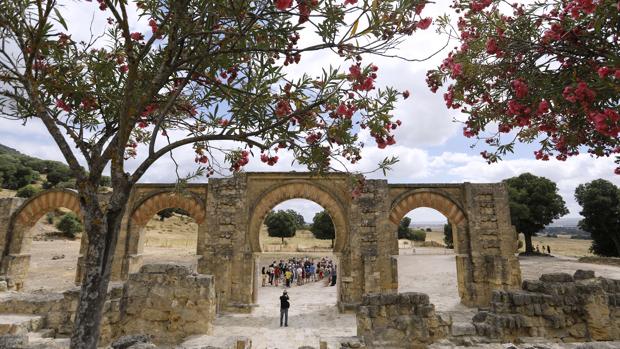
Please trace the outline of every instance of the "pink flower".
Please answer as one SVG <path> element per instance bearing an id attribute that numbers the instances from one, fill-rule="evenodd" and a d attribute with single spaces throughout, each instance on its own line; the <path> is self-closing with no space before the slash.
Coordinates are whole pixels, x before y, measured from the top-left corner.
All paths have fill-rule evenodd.
<path id="1" fill-rule="evenodd" d="M 135 41 L 140 41 L 144 39 L 144 37 L 142 33 L 136 32 L 134 32 L 130 34 L 131 39 Z"/>
<path id="2" fill-rule="evenodd" d="M 416 25 L 417 28 L 424 30 L 428 28 L 432 22 L 432 18 L 428 17 L 419 21 Z"/>
<path id="3" fill-rule="evenodd" d="M 462 75 L 463 71 L 462 66 L 460 63 L 457 63 L 452 66 L 452 77 L 455 78 L 461 75 Z"/>
<path id="4" fill-rule="evenodd" d="M 345 6 L 351 4 L 349 5 L 353 5 L 357 3 L 357 0 L 345 0 L 344 4 Z"/>
<path id="5" fill-rule="evenodd" d="M 537 111 L 538 116 L 539 115 L 542 115 L 548 113 L 549 111 L 549 104 L 546 100 L 542 100 L 539 104 Z"/>
<path id="6" fill-rule="evenodd" d="M 275 0 L 275 6 L 278 10 L 282 11 L 286 10 L 292 6 L 292 0 Z"/>
<path id="7" fill-rule="evenodd" d="M 609 75 L 611 71 L 609 68 L 610 67 L 603 66 L 598 69 L 597 72 L 600 78 L 604 78 Z"/>
<path id="8" fill-rule="evenodd" d="M 529 90 L 527 84 L 520 79 L 516 79 L 518 80 L 513 80 L 511 83 L 512 87 L 516 94 L 517 98 L 525 98 L 527 95 Z"/>
<path id="9" fill-rule="evenodd" d="M 493 38 L 489 38 L 486 43 L 486 52 L 489 54 L 496 54 L 499 50 L 496 40 Z"/>

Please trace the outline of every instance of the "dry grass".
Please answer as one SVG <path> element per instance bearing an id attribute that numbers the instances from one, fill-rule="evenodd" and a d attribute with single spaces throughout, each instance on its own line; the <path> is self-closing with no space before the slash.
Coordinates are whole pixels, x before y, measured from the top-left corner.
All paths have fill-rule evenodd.
<path id="1" fill-rule="evenodd" d="M 532 239 L 534 247 L 540 246 L 542 253 L 542 245 L 546 246 L 549 245 L 551 249 L 551 254 L 572 257 L 594 256 L 589 250 L 592 240 L 570 239 L 570 236 L 560 236 L 556 238 L 537 236 Z M 433 231 L 431 232 L 427 232 L 426 240 L 436 241 L 437 242 L 443 244 L 443 231 Z M 522 247 L 518 252 L 524 252 L 526 248 Z M 524 241 L 523 235 L 520 235 L 520 239 Z"/>
<path id="2" fill-rule="evenodd" d="M 146 248 L 153 247 L 186 249 L 195 253 L 197 244 L 198 226 L 190 217 L 175 214 L 171 217 L 167 218 L 163 221 L 160 221 L 159 216 L 155 215 L 147 224 L 145 233 L 144 246 Z"/>
<path id="3" fill-rule="evenodd" d="M 14 197 L 16 193 L 16 191 L 7 189 L 0 189 L 0 198 L 7 198 Z"/>
<path id="4" fill-rule="evenodd" d="M 293 238 L 284 238 L 284 244 L 282 244 L 282 239 L 277 237 L 269 237 L 265 226 L 262 226 L 260 233 L 260 241 L 263 251 L 268 252 L 303 252 L 314 251 L 318 252 L 323 251 L 332 251 L 331 240 L 320 240 L 315 238 L 309 230 L 298 230 Z"/>

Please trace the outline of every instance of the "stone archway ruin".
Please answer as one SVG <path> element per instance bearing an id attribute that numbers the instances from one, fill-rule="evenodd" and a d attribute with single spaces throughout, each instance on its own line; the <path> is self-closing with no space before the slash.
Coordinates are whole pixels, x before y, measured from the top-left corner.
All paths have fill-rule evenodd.
<path id="1" fill-rule="evenodd" d="M 405 213 L 417 207 L 431 207 L 443 213 L 456 228 L 456 257 L 461 299 L 464 304 L 472 306 L 487 306 L 493 289 L 516 289 L 520 284 L 520 270 L 516 256 L 517 236 L 510 222 L 507 192 L 503 184 L 390 184 L 385 180 L 366 180 L 362 194 L 356 198 L 351 197 L 354 182 L 348 174 L 332 173 L 319 176 L 309 173 L 279 172 L 273 173 L 241 173 L 229 178 L 211 178 L 207 184 L 188 184 L 182 193 L 176 192 L 173 184 L 138 184 L 132 192 L 116 248 L 112 274 L 113 280 L 123 280 L 140 265 L 140 230 L 154 214 L 165 208 L 178 207 L 187 210 L 198 224 L 198 273 L 214 275 L 218 309 L 222 311 L 250 312 L 254 302 L 253 280 L 256 253 L 261 251 L 257 233 L 265 214 L 278 203 L 293 198 L 305 198 L 317 202 L 330 212 L 337 229 L 336 251 L 339 261 L 339 289 L 338 304 L 341 310 L 353 309 L 359 305 L 364 295 L 371 293 L 396 293 L 398 288 L 396 256 L 398 252 L 396 225 Z M 42 211 L 64 206 L 79 212 L 78 196 L 72 191 L 49 191 L 23 203 L 20 199 L 0 199 L 0 224 L 0 242 L 3 249 L 2 272 L 6 275 L 18 275 L 27 257 L 24 248 L 24 230 Z"/>
<path id="2" fill-rule="evenodd" d="M 267 189 L 257 197 L 256 201 L 251 205 L 250 212 L 250 216 L 249 233 L 253 252 L 261 252 L 259 240 L 259 231 L 265 217 L 269 211 L 279 203 L 292 199 L 306 199 L 315 202 L 327 210 L 334 223 L 336 234 L 334 246 L 334 251 L 339 252 L 344 248 L 344 244 L 348 230 L 346 219 L 346 210 L 341 202 L 324 188 L 316 184 L 309 181 L 296 181 L 291 183 L 277 184 L 273 187 Z"/>
<path id="3" fill-rule="evenodd" d="M 205 206 L 203 201 L 196 193 L 190 192 L 182 193 L 178 191 L 160 190 L 155 191 L 142 198 L 134 205 L 134 209 L 131 211 L 127 229 L 126 240 L 125 257 L 123 263 L 122 278 L 124 279 L 131 273 L 137 272 L 142 265 L 142 255 L 144 244 L 144 228 L 149 220 L 156 214 L 161 211 L 168 208 L 180 208 L 187 212 L 192 219 L 199 225 L 202 224 L 205 218 Z"/>
<path id="4" fill-rule="evenodd" d="M 66 189 L 55 189 L 42 192 L 32 197 L 25 201 L 10 215 L 10 219 L 8 223 L 8 234 L 4 234 L 3 247 L 2 262 L 0 266 L 1 273 L 5 275 L 9 287 L 18 290 L 22 288 L 30 266 L 30 247 L 32 242 L 31 229 L 43 215 L 58 208 L 67 208 L 79 216 L 82 216 L 78 195 L 75 191 Z M 80 259 L 86 248 L 87 244 L 85 236 L 81 241 L 80 252 Z M 81 272 L 78 267 L 76 274 L 76 284 L 81 278 Z"/>

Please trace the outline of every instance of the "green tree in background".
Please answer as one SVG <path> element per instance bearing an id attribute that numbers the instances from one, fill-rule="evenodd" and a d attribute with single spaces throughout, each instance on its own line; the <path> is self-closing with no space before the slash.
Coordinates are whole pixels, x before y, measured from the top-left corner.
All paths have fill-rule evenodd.
<path id="1" fill-rule="evenodd" d="M 305 220 L 303 216 L 299 213 L 291 209 L 285 211 L 292 216 L 296 224 L 296 229 L 301 229 L 305 227 Z"/>
<path id="2" fill-rule="evenodd" d="M 525 173 L 515 177 L 510 178 L 504 181 L 508 187 L 510 209 L 512 224 L 515 226 L 518 233 L 523 233 L 525 240 L 526 253 L 531 253 L 534 251 L 532 243 L 532 237 L 553 221 L 568 213 L 564 200 L 558 193 L 558 189 L 555 183 L 546 178 L 533 175 L 529 173 Z"/>
<path id="3" fill-rule="evenodd" d="M 335 228 L 332 220 L 327 211 L 323 210 L 315 214 L 312 224 L 310 229 L 315 238 L 324 240 L 331 239 L 331 244 L 333 249 L 334 244 L 335 234 Z"/>
<path id="4" fill-rule="evenodd" d="M 443 228 L 444 234 L 444 243 L 446 246 L 446 248 L 452 249 L 454 248 L 453 237 L 452 225 L 448 223 L 444 225 L 444 230 Z"/>
<path id="5" fill-rule="evenodd" d="M 16 192 L 16 196 L 18 197 L 25 198 L 29 198 L 37 194 L 40 190 L 40 189 L 30 184 L 27 185 L 23 187 L 22 187 Z"/>
<path id="6" fill-rule="evenodd" d="M 283 210 L 279 210 L 277 211 L 271 211 L 266 217 L 264 222 L 267 227 L 267 231 L 269 236 L 274 237 L 280 237 L 282 240 L 283 245 L 284 243 L 284 238 L 294 237 L 297 227 L 297 223 L 294 216 L 288 212 Z"/>
<path id="7" fill-rule="evenodd" d="M 410 239 L 410 229 L 409 227 L 411 222 L 411 218 L 404 216 L 401 220 L 398 227 L 398 239 Z"/>
<path id="8" fill-rule="evenodd" d="M 75 238 L 77 233 L 83 231 L 83 227 L 80 220 L 74 213 L 71 212 L 64 215 L 57 224 L 56 226 L 62 233 L 71 238 Z"/>
<path id="9" fill-rule="evenodd" d="M 583 207 L 580 213 L 584 218 L 578 224 L 581 229 L 590 233 L 593 241 L 592 242 L 591 251 L 597 255 L 618 257 L 620 254 L 620 189 L 609 181 L 601 179 L 598 179 L 591 182 L 579 185 L 576 189 L 575 194 L 576 201 Z"/>

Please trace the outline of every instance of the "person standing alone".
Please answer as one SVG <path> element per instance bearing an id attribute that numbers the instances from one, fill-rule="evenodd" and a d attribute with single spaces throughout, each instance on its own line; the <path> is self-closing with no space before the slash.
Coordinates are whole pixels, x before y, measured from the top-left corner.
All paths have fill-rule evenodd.
<path id="1" fill-rule="evenodd" d="M 290 305 L 289 301 L 289 297 L 286 290 L 284 290 L 282 295 L 280 298 L 281 307 L 280 308 L 280 327 L 282 327 L 283 325 L 283 319 L 284 321 L 284 325 L 286 328 L 288 325 L 288 312 Z"/>

